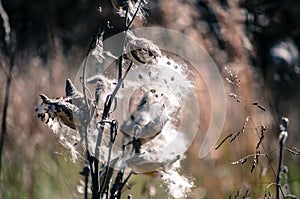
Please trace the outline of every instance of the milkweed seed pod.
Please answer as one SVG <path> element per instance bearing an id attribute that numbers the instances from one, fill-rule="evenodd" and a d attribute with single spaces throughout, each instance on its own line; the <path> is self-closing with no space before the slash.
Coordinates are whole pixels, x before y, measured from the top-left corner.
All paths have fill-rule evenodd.
<path id="1" fill-rule="evenodd" d="M 83 94 L 78 91 L 69 79 L 66 82 L 66 87 L 65 89 L 66 93 L 66 97 L 61 97 L 52 99 L 43 94 L 40 95 L 41 99 L 42 99 L 42 103 L 36 108 L 37 116 L 51 128 L 55 128 L 63 124 L 71 128 L 72 129 L 76 129 L 76 127 L 81 125 L 81 123 L 84 119 L 83 109 L 84 103 Z"/>
<path id="2" fill-rule="evenodd" d="M 129 41 L 126 47 L 128 52 L 127 53 L 125 56 L 135 64 L 137 65 L 144 64 L 157 64 L 158 61 L 157 60 L 160 56 L 161 58 L 161 52 L 159 48 L 151 41 L 143 38 L 133 38 L 133 39 Z"/>
<path id="3" fill-rule="evenodd" d="M 179 104 L 174 97 L 174 95 L 166 90 L 165 90 L 157 85 L 145 85 L 140 88 L 133 93 L 130 99 L 129 106 L 129 116 L 121 126 L 121 130 L 127 134 L 133 135 L 135 127 L 138 127 L 139 129 L 138 135 L 135 135 L 136 137 L 141 139 L 142 144 L 152 139 L 161 132 L 165 124 L 169 121 L 174 121 L 180 118 L 176 118 L 179 114 Z"/>

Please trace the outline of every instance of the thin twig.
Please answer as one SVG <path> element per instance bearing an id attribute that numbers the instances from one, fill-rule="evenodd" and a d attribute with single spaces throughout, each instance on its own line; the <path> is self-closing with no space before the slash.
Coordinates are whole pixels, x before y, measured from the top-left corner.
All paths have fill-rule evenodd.
<path id="1" fill-rule="evenodd" d="M 231 162 L 231 165 L 236 165 L 240 163 L 244 164 L 248 159 L 248 158 L 253 157 L 255 158 L 257 156 L 268 156 L 266 154 L 256 153 L 254 154 L 250 154 L 234 162 Z"/>
<path id="2" fill-rule="evenodd" d="M 294 155 L 300 155 L 300 153 L 296 151 L 286 147 L 283 148 Z"/>
<path id="3" fill-rule="evenodd" d="M 116 122 L 111 122 L 111 132 L 113 132 L 113 134 L 111 134 L 110 142 L 109 147 L 109 151 L 107 163 L 107 168 L 111 167 L 110 166 L 110 162 L 112 149 L 115 139 L 114 139 L 117 133 L 117 131 L 118 127 Z M 105 192 L 104 191 L 104 186 L 107 180 L 107 176 L 109 169 L 107 169 L 104 175 L 104 177 L 103 184 L 99 186 L 101 187 L 100 192 L 101 193 Z"/>
<path id="4" fill-rule="evenodd" d="M 140 0 L 137 8 L 131 20 L 128 24 L 126 29 L 128 30 L 131 26 L 140 8 L 142 1 L 143 0 Z"/>
<path id="5" fill-rule="evenodd" d="M 244 133 L 248 123 L 250 116 L 247 116 L 244 123 L 242 128 L 239 132 L 234 135 L 234 137 L 229 141 L 232 142 L 241 134 Z"/>
<path id="6" fill-rule="evenodd" d="M 281 186 L 280 182 L 281 178 L 281 173 L 283 161 L 283 154 L 284 144 L 286 140 L 287 136 L 287 129 L 288 119 L 283 117 L 282 119 L 283 121 L 283 125 L 280 125 L 281 129 L 281 131 L 279 137 L 279 146 L 280 144 L 279 157 L 278 166 L 276 180 L 276 199 L 279 199 L 280 197 L 279 195 Z M 282 195 L 285 199 L 284 193 L 282 191 Z"/>
<path id="7" fill-rule="evenodd" d="M 217 145 L 219 146 L 215 147 L 215 151 L 216 150 L 219 148 L 220 148 L 221 145 L 234 134 L 232 133 L 228 135 L 220 142 L 221 143 Z"/>
<path id="8" fill-rule="evenodd" d="M 85 176 L 85 186 L 84 199 L 88 199 L 88 182 L 89 178 L 88 178 L 90 170 L 90 166 L 88 160 L 85 164 L 85 165 L 83 169 L 80 173 L 81 175 Z"/>
<path id="9" fill-rule="evenodd" d="M 139 10 L 140 10 L 141 4 L 142 1 L 140 0 L 136 10 L 133 16 L 132 15 L 132 19 L 128 22 L 127 19 L 128 19 L 129 7 L 127 8 L 125 17 L 126 19 L 125 23 L 126 23 L 125 33 L 123 38 L 121 46 L 122 51 L 122 53 L 125 45 L 125 43 L 126 35 L 134 20 Z M 118 59 L 118 78 L 119 80 L 122 76 L 122 68 L 123 60 L 123 56 L 121 55 Z"/>

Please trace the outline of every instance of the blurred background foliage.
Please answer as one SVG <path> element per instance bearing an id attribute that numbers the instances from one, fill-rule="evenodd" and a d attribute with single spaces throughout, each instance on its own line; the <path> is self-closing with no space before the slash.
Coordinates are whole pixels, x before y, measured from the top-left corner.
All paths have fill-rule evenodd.
<path id="1" fill-rule="evenodd" d="M 239 102 L 227 96 L 227 115 L 223 133 L 220 140 L 228 134 L 240 131 L 248 115 L 254 120 L 247 126 L 245 133 L 232 143 L 226 143 L 204 159 L 198 159 L 199 144 L 208 125 L 210 116 L 206 99 L 202 99 L 201 128 L 193 144 L 188 151 L 186 160 L 183 164 L 183 174 L 195 178 L 195 186 L 191 198 L 225 198 L 239 190 L 244 194 L 249 187 L 249 198 L 263 198 L 265 189 L 268 183 L 275 182 L 275 177 L 266 159 L 262 157 L 255 171 L 251 173 L 252 160 L 244 164 L 232 165 L 230 163 L 255 152 L 255 147 L 259 139 L 253 128 L 264 124 L 269 129 L 264 140 L 265 151 L 269 156 L 271 165 L 276 169 L 278 156 L 278 145 L 279 121 L 282 116 L 286 116 L 290 119 L 289 136 L 286 146 L 299 148 L 300 112 L 300 86 L 299 50 L 300 40 L 300 2 L 296 0 L 244 0 L 238 1 L 216 0 L 156 0 L 150 2 L 147 22 L 137 22 L 134 26 L 160 26 L 176 30 L 189 35 L 203 46 L 214 60 L 224 76 L 224 82 L 229 91 L 238 92 L 243 102 Z M 110 34 L 122 31 L 124 27 L 120 26 L 117 15 L 110 13 L 111 5 L 109 0 L 63 0 L 30 0 L 3 0 L 3 5 L 8 14 L 10 23 L 14 33 L 17 46 L 7 121 L 8 129 L 2 156 L 1 198 L 84 198 L 78 192 L 81 178 L 79 174 L 84 162 L 72 163 L 52 132 L 38 120 L 34 112 L 35 107 L 39 102 L 38 94 L 44 93 L 52 97 L 62 96 L 64 92 L 64 83 L 66 78 L 74 78 L 92 38 L 103 20 L 109 19 L 114 27 Z M 133 189 L 125 191 L 137 198 L 151 198 L 150 190 L 156 192 L 155 198 L 162 198 L 166 195 L 159 186 L 159 180 L 136 176 L 129 182 Z M 284 164 L 288 166 L 289 188 L 294 195 L 300 196 L 300 158 L 285 151 Z M 7 77 L 8 59 L 4 41 L 4 30 L 1 25 L 0 30 L 1 59 L 0 76 L 0 118 L 2 116 L 5 82 Z M 226 75 L 225 66 L 240 78 L 240 90 L 235 90 L 225 80 Z M 267 109 L 263 111 L 254 106 L 250 106 L 256 101 Z M 269 190 L 274 191 L 275 185 Z"/>

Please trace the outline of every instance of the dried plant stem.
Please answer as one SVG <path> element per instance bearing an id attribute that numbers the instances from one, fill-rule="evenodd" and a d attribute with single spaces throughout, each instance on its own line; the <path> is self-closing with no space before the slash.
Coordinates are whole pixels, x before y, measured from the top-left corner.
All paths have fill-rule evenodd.
<path id="1" fill-rule="evenodd" d="M 6 83 L 5 92 L 4 96 L 5 96 L 3 105 L 2 118 L 2 124 L 1 128 L 2 134 L 1 132 L 0 148 L 0 176 L 1 174 L 2 168 L 2 156 L 4 144 L 5 137 L 7 133 L 7 127 L 6 125 L 8 105 L 9 105 L 9 100 L 11 84 L 13 67 L 14 67 L 14 55 L 15 47 L 12 41 L 11 28 L 9 23 L 9 19 L 7 14 L 3 7 L 1 0 L 0 2 L 0 14 L 3 21 L 3 24 L 5 32 L 5 40 L 6 44 L 9 54 L 9 68 Z"/>
<path id="2" fill-rule="evenodd" d="M 280 175 L 282 167 L 283 154 L 284 144 L 284 138 L 282 138 L 279 142 L 280 146 L 279 155 L 278 167 L 276 181 L 276 199 L 277 199 L 281 198 L 279 197 L 280 193 L 280 186 L 281 188 L 280 182 L 281 178 Z M 284 197 L 283 191 L 282 194 Z"/>
<path id="3" fill-rule="evenodd" d="M 248 158 L 253 157 L 255 158 L 257 156 L 268 156 L 265 154 L 256 153 L 254 154 L 250 154 L 234 162 L 231 162 L 232 165 L 235 165 L 240 163 L 244 164 L 248 159 Z"/>
<path id="4" fill-rule="evenodd" d="M 111 152 L 117 130 L 117 121 L 116 126 L 115 132 L 111 129 L 111 140 L 109 148 L 109 153 L 106 168 L 107 168 L 104 174 L 104 179 L 102 183 L 101 182 L 99 188 L 98 175 L 98 170 L 99 162 L 97 158 L 100 154 L 99 148 L 101 145 L 102 139 L 102 135 L 104 131 L 104 127 L 107 122 L 106 120 L 110 112 L 113 101 L 116 101 L 115 97 L 122 84 L 128 73 L 132 65 L 132 61 L 122 77 L 122 56 L 119 57 L 118 64 L 119 68 L 118 73 L 118 83 L 112 93 L 113 94 L 108 95 L 104 104 L 104 107 L 101 119 L 97 126 L 98 132 L 95 151 L 94 156 L 91 156 L 88 150 L 88 139 L 87 135 L 88 131 L 88 126 L 92 117 L 93 111 L 90 111 L 91 105 L 88 100 L 86 93 L 86 84 L 85 80 L 87 60 L 88 60 L 90 51 L 93 49 L 97 41 L 100 37 L 104 30 L 104 26 L 108 24 L 106 21 L 101 27 L 96 35 L 93 39 L 86 54 L 86 58 L 84 62 L 81 80 L 84 98 L 86 106 L 85 115 L 86 113 L 86 120 L 84 126 L 83 132 L 85 136 L 85 144 L 87 152 L 87 162 L 89 162 L 91 178 L 92 178 L 92 198 L 97 199 L 102 198 L 107 188 L 105 185 L 107 180 L 109 182 L 108 176 L 111 156 Z M 124 47 L 126 34 L 138 12 L 141 5 L 141 1 L 140 1 L 136 11 L 133 16 L 130 22 L 129 21 L 127 25 L 127 20 L 126 21 L 126 29 L 123 41 L 121 46 L 122 52 Z M 85 190 L 85 198 L 87 198 L 87 190 L 88 184 L 87 177 L 86 175 Z M 113 123 L 114 122 L 109 122 L 112 128 Z M 128 12 L 128 11 L 127 9 L 126 15 L 126 20 Z M 106 193 L 106 198 L 108 198 L 108 193 Z M 117 106 L 117 104 L 114 105 Z"/>
<path id="5" fill-rule="evenodd" d="M 14 65 L 14 57 L 15 56 L 11 55 L 9 67 L 9 70 L 6 82 L 4 104 L 3 102 L 2 120 L 2 124 L 1 129 L 2 129 L 0 145 L 0 174 L 1 176 L 2 164 L 2 155 L 4 143 L 5 137 L 7 133 L 7 128 L 6 124 L 7 116 L 7 111 L 9 102 L 10 90 L 12 77 L 12 73 Z"/>
<path id="6" fill-rule="evenodd" d="M 89 180 L 89 174 L 90 170 L 89 163 L 87 160 L 83 169 L 80 173 L 81 175 L 85 176 L 85 184 L 87 185 Z M 87 199 L 88 197 L 88 187 L 89 186 L 85 186 L 84 199 Z"/>
<path id="7" fill-rule="evenodd" d="M 137 14 L 140 9 L 142 1 L 140 0 L 136 10 L 131 20 L 129 22 L 128 19 L 128 14 L 129 10 L 128 9 L 130 8 L 127 8 L 126 13 L 126 18 L 125 16 L 126 20 L 125 21 L 126 25 L 125 34 L 122 41 L 121 48 L 123 52 L 123 49 L 125 45 L 125 38 L 128 31 L 133 23 L 134 19 L 136 18 Z M 122 63 L 123 56 L 120 56 L 118 60 L 118 79 L 121 79 L 122 75 L 122 65 L 123 61 Z"/>
<path id="8" fill-rule="evenodd" d="M 88 199 L 88 186 L 85 186 L 84 199 Z M 88 179 L 89 179 L 87 174 L 85 177 L 85 184 L 88 184 Z"/>
<path id="9" fill-rule="evenodd" d="M 102 184 L 100 186 L 100 194 L 103 194 L 105 190 L 103 189 L 105 189 L 105 185 L 107 180 L 108 172 L 109 172 L 111 157 L 112 149 L 115 139 L 114 141 L 113 136 L 115 136 L 117 132 L 117 123 L 112 122 L 110 125 L 111 125 L 111 131 L 115 134 L 111 134 L 110 142 L 109 147 L 109 152 L 107 160 L 107 169 L 104 175 L 104 179 Z"/>
<path id="10" fill-rule="evenodd" d="M 276 179 L 278 175 L 276 175 L 275 169 L 273 167 L 271 163 L 271 161 L 268 154 L 266 153 L 265 156 L 266 156 L 268 164 L 270 167 L 272 172 L 275 177 Z M 256 133 L 258 137 L 259 138 L 260 138 L 259 134 L 259 130 L 258 130 L 256 125 L 253 119 L 251 118 L 249 119 L 252 124 L 254 127 Z M 259 145 L 262 147 L 264 153 L 265 152 L 266 152 L 266 148 L 265 147 L 263 142 Z M 282 186 L 277 186 L 279 189 L 282 195 L 284 195 L 283 191 L 281 187 Z M 247 112 L 250 113 L 249 109 L 246 107 L 245 107 Z"/>

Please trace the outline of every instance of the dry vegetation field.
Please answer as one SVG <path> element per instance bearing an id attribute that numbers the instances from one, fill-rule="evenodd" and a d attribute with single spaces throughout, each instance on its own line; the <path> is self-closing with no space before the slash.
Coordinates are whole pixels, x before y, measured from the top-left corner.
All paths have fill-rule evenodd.
<path id="1" fill-rule="evenodd" d="M 151 26 L 160 26 L 178 31 L 187 35 L 199 43 L 211 56 L 223 77 L 226 90 L 226 116 L 223 131 L 213 151 L 203 159 L 197 158 L 201 142 L 210 123 L 210 103 L 205 94 L 199 100 L 201 110 L 199 130 L 181 165 L 181 173 L 194 181 L 194 186 L 188 198 L 276 198 L 276 179 L 278 175 L 277 169 L 281 150 L 279 142 L 281 116 L 289 117 L 288 136 L 283 149 L 283 163 L 285 170 L 281 175 L 282 193 L 300 198 L 300 128 L 299 121 L 300 117 L 299 88 L 300 78 L 299 67 L 300 25 L 298 21 L 300 15 L 295 10 L 300 7 L 296 1 L 266 1 L 262 4 L 258 1 L 178 0 L 171 1 L 156 0 L 149 3 L 150 12 L 147 17 L 147 22 L 137 21 L 135 27 Z M 70 153 L 60 144 L 57 136 L 36 117 L 35 109 L 41 102 L 39 94 L 43 93 L 52 98 L 65 95 L 65 82 L 67 78 L 74 79 L 83 60 L 90 41 L 102 20 L 108 16 L 105 9 L 100 15 L 98 1 L 61 1 L 26 2 L 21 0 L 12 2 L 7 0 L 2 3 L 7 12 L 16 42 L 16 50 L 11 78 L 10 93 L 7 114 L 3 115 L 6 87 L 10 62 L 10 57 L 6 47 L 4 30 L 1 24 L 0 45 L 0 113 L 1 125 L 6 116 L 6 134 L 0 138 L 4 143 L 1 158 L 0 198 L 12 199 L 17 198 L 84 198 L 82 191 L 84 178 L 79 173 L 84 165 L 84 158 L 72 163 Z M 129 193 L 134 198 L 168 198 L 164 188 L 160 186 L 160 180 L 143 175 L 135 175 L 130 178 L 122 196 L 126 199 Z M 292 65 L 281 57 L 272 60 L 271 50 L 279 41 L 291 41 L 296 49 L 288 51 L 287 57 L 296 57 Z M 109 1 L 102 1 L 104 9 Z"/>

